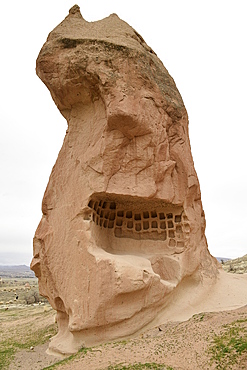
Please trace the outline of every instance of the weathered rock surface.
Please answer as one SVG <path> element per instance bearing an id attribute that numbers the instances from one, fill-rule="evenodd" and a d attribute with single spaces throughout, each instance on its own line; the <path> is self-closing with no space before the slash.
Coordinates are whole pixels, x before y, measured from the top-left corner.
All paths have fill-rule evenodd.
<path id="1" fill-rule="evenodd" d="M 137 32 L 114 14 L 100 21 L 90 23 L 83 19 L 78 6 L 74 6 L 65 20 L 50 33 L 37 59 L 37 74 L 48 88 L 56 105 L 68 123 L 68 129 L 56 163 L 52 171 L 42 204 L 43 215 L 34 238 L 34 256 L 31 266 L 39 280 L 40 293 L 48 298 L 53 308 L 57 310 L 58 334 L 51 342 L 50 349 L 62 353 L 72 353 L 82 347 L 133 334 L 154 320 L 160 310 L 165 308 L 179 284 L 187 278 L 200 282 L 205 274 L 213 278 L 217 275 L 218 263 L 209 253 L 205 236 L 205 219 L 201 201 L 199 182 L 194 168 L 188 133 L 188 116 L 181 97 L 172 78 L 156 55 Z"/>

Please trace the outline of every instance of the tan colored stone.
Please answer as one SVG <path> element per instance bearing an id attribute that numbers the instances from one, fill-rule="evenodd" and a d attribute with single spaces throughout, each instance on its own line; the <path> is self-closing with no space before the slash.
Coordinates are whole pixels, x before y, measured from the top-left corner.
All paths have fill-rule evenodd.
<path id="1" fill-rule="evenodd" d="M 199 183 L 193 164 L 188 133 L 188 116 L 181 97 L 172 78 L 156 55 L 137 32 L 114 14 L 100 21 L 89 23 L 82 18 L 78 6 L 74 6 L 67 17 L 49 35 L 37 58 L 37 74 L 47 86 L 58 108 L 68 123 L 68 129 L 59 155 L 51 174 L 42 205 L 43 216 L 34 238 L 34 256 L 31 266 L 39 280 L 40 293 L 48 298 L 53 308 L 57 310 L 58 335 L 51 340 L 50 349 L 62 353 L 73 353 L 81 347 L 131 335 L 150 323 L 171 300 L 176 287 L 188 277 L 201 282 L 205 273 L 213 279 L 217 274 L 218 262 L 209 254 L 205 234 L 205 219 L 202 207 Z"/>

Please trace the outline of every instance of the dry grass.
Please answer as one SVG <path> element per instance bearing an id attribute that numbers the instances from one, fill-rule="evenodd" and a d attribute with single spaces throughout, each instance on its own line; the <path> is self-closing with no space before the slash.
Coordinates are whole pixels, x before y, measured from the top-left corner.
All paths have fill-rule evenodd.
<path id="1" fill-rule="evenodd" d="M 78 353 L 62 361 L 52 356 L 48 356 L 45 352 L 49 342 L 49 338 L 56 333 L 56 326 L 54 322 L 54 312 L 50 307 L 48 311 L 40 306 L 26 306 L 26 308 L 18 309 L 0 310 L 1 331 L 0 336 L 0 368 L 13 370 L 18 369 L 54 369 L 65 370 L 69 369 L 78 370 L 82 369 L 99 370 L 162 369 L 166 370 L 225 369 L 246 369 L 247 349 L 247 306 L 237 310 L 214 313 L 203 313 L 195 315 L 189 320 L 184 322 L 171 322 L 150 330 L 136 338 L 117 342 L 113 342 L 87 349 L 83 349 Z"/>
<path id="2" fill-rule="evenodd" d="M 222 265 L 223 269 L 227 272 L 240 274 L 247 273 L 247 255 L 245 255 L 245 256 L 224 262 Z"/>
<path id="3" fill-rule="evenodd" d="M 37 280 L 29 280 L 31 289 L 23 289 L 27 279 L 5 279 L 4 286 L 0 286 L 0 299 L 5 301 L 0 307 L 0 369 L 7 369 L 11 370 L 24 369 L 34 370 L 49 369 L 65 370 L 69 369 L 78 370 L 85 369 L 96 370 L 140 370 L 145 369 L 182 370 L 208 369 L 233 370 L 246 369 L 247 359 L 247 306 L 237 310 L 212 313 L 201 313 L 193 316 L 190 320 L 183 322 L 170 322 L 150 330 L 138 337 L 128 340 L 113 342 L 87 349 L 83 349 L 76 354 L 63 360 L 47 355 L 45 351 L 48 346 L 50 337 L 56 333 L 57 329 L 54 319 L 55 311 L 48 305 L 27 305 L 14 303 L 6 305 L 6 301 L 10 300 L 9 294 L 24 294 L 37 291 Z"/>

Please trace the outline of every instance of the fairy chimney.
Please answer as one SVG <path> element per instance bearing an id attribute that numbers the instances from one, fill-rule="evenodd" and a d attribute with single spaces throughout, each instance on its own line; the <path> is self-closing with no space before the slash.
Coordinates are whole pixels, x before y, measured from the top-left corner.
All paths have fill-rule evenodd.
<path id="1" fill-rule="evenodd" d="M 88 346 L 131 335 L 150 323 L 171 299 L 181 281 L 196 274 L 202 279 L 205 270 L 212 276 L 216 276 L 217 264 L 208 251 L 205 235 L 205 222 L 198 179 L 194 167 L 188 133 L 188 116 L 182 99 L 174 81 L 155 53 L 137 32 L 115 14 L 96 22 L 88 22 L 83 19 L 78 6 L 74 6 L 67 17 L 50 33 L 37 58 L 37 74 L 47 87 L 56 105 L 68 123 L 68 129 L 44 195 L 42 206 L 43 215 L 34 238 L 32 268 L 39 280 L 40 293 L 46 297 L 57 312 L 58 334 L 50 341 L 50 350 L 65 353 L 73 353 L 83 346 Z"/>

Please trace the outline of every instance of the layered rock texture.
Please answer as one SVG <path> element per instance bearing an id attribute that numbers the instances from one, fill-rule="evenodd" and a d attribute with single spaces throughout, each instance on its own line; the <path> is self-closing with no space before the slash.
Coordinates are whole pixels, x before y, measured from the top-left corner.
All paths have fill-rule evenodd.
<path id="1" fill-rule="evenodd" d="M 102 20 L 90 23 L 83 19 L 78 6 L 74 6 L 67 17 L 49 35 L 37 58 L 37 74 L 48 88 L 55 103 L 68 123 L 68 129 L 56 163 L 52 171 L 42 204 L 43 215 L 34 238 L 34 255 L 31 266 L 39 280 L 40 293 L 48 298 L 57 315 L 59 331 L 50 344 L 51 350 L 63 353 L 73 353 L 81 347 L 131 335 L 143 328 L 171 303 L 173 295 L 180 283 L 189 277 L 201 282 L 205 273 L 211 277 L 216 277 L 218 265 L 208 252 L 205 234 L 205 219 L 201 201 L 199 182 L 194 168 L 188 133 L 188 116 L 181 97 L 171 76 L 153 51 L 136 31 L 114 14 Z"/>

